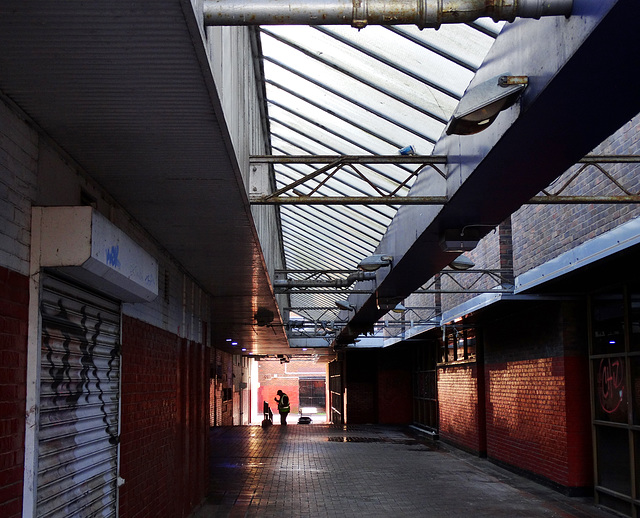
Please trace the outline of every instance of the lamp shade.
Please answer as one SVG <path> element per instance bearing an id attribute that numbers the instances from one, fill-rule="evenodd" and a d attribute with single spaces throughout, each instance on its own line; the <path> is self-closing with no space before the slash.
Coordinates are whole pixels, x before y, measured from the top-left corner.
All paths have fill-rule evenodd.
<path id="1" fill-rule="evenodd" d="M 503 74 L 472 88 L 465 93 L 455 110 L 446 130 L 446 134 L 468 135 L 478 133 L 493 123 L 499 113 L 513 105 L 527 85 L 529 79 L 524 76 L 512 76 Z"/>
<path id="2" fill-rule="evenodd" d="M 365 271 L 376 271 L 381 267 L 390 265 L 394 257 L 387 255 L 377 254 L 368 257 L 362 260 L 358 265 L 358 269 Z"/>

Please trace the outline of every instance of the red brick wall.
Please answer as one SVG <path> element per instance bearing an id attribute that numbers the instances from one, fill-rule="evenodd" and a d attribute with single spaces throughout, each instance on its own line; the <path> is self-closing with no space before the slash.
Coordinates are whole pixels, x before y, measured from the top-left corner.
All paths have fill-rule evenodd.
<path id="1" fill-rule="evenodd" d="M 277 390 L 283 390 L 289 396 L 291 409 L 291 414 L 297 414 L 299 409 L 299 379 L 307 377 L 326 377 L 326 366 L 323 364 L 315 364 L 308 361 L 301 361 L 291 360 L 290 362 L 281 364 L 279 361 L 262 361 L 258 362 L 258 379 L 259 385 L 257 406 L 258 404 L 258 412 L 261 416 L 264 401 L 268 402 L 273 413 L 277 416 L 277 405 L 274 400 L 277 395 Z"/>
<path id="2" fill-rule="evenodd" d="M 377 387 L 378 367 L 377 350 L 359 350 L 347 351 L 345 384 L 346 396 L 346 424 L 366 424 L 378 422 L 377 410 L 378 406 L 377 400 L 378 396 Z"/>
<path id="3" fill-rule="evenodd" d="M 569 468 L 567 482 L 567 487 L 593 487 L 593 467 L 590 400 L 588 396 L 590 392 L 588 373 L 588 360 L 584 357 L 569 356 L 564 358 L 565 366 L 565 376 L 567 420 L 567 460 Z"/>
<path id="4" fill-rule="evenodd" d="M 281 390 L 286 393 L 289 397 L 291 411 L 290 414 L 297 414 L 299 410 L 299 388 L 297 380 L 295 386 L 292 383 L 261 387 L 258 390 L 258 399 L 259 403 L 258 408 L 259 413 L 262 412 L 263 406 L 263 402 L 267 401 L 273 413 L 275 422 L 279 422 L 278 413 L 278 406 L 274 399 L 274 398 L 279 397 L 276 391 Z"/>
<path id="5" fill-rule="evenodd" d="M 0 267 L 0 516 L 7 518 L 20 517 L 22 513 L 23 470 L 24 464 L 24 441 L 26 393 L 27 338 L 28 320 L 28 278 L 4 268 Z"/>
<path id="6" fill-rule="evenodd" d="M 486 453 L 490 459 L 536 476 L 575 492 L 593 485 L 588 362 L 586 340 L 586 308 L 579 302 L 531 302 L 509 307 L 497 307 L 486 310 L 479 325 L 481 330 L 478 353 L 479 364 L 453 365 L 438 369 L 439 431 L 443 439 L 468 450 Z"/>
<path id="7" fill-rule="evenodd" d="M 274 420 L 279 423 L 277 405 L 274 399 L 277 395 L 278 390 L 284 391 L 289 397 L 291 410 L 291 414 L 297 414 L 299 409 L 299 372 L 301 368 L 296 367 L 296 363 L 304 363 L 309 365 L 309 362 L 297 362 L 294 360 L 288 363 L 283 363 L 272 361 L 260 361 L 258 364 L 258 379 L 259 383 L 258 394 L 258 413 L 261 414 L 263 407 L 263 402 L 267 401 L 274 415 Z"/>
<path id="8" fill-rule="evenodd" d="M 378 403 L 378 424 L 410 424 L 413 420 L 412 377 L 411 367 L 406 361 L 413 356 L 413 351 L 408 345 L 395 345 L 378 351 L 378 377 L 377 381 Z"/>
<path id="9" fill-rule="evenodd" d="M 439 424 L 439 433 L 442 439 L 453 443 L 467 450 L 484 454 L 486 449 L 484 427 L 480 426 L 482 416 L 478 412 L 483 410 L 481 403 L 483 395 L 478 392 L 478 374 L 477 365 L 467 365 L 453 366 L 438 370 Z"/>
<path id="10" fill-rule="evenodd" d="M 488 457 L 533 473 L 566 487 L 583 487 L 591 484 L 591 459 L 588 454 L 590 448 L 588 388 L 585 384 L 586 365 L 583 358 L 576 357 L 554 357 L 502 363 L 487 366 L 486 382 L 487 390 L 487 453 Z"/>
<path id="11" fill-rule="evenodd" d="M 170 333 L 125 316 L 123 320 L 122 347 L 122 403 L 121 476 L 126 480 L 120 491 L 120 514 L 123 518 L 156 517 L 160 516 L 185 517 L 204 498 L 208 484 L 209 376 L 209 349 L 200 344 L 181 339 Z"/>
<path id="12" fill-rule="evenodd" d="M 412 389 L 411 378 L 411 374 L 407 370 L 393 369 L 388 369 L 379 371 L 378 380 L 378 389 L 379 393 L 378 404 L 378 423 L 383 424 L 408 424 L 412 422 L 412 398 L 411 393 Z"/>

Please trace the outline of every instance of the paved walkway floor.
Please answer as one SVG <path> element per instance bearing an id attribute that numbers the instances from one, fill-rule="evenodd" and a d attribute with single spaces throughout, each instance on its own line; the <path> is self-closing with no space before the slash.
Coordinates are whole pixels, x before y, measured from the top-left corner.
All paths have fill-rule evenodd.
<path id="1" fill-rule="evenodd" d="M 487 461 L 414 434 L 406 428 L 365 425 L 344 427 L 324 424 L 296 425 L 285 426 L 275 425 L 265 430 L 258 426 L 224 427 L 211 429 L 211 483 L 207 501 L 191 518 L 250 517 L 363 517 L 371 518 L 402 517 L 480 517 L 613 518 L 613 514 L 595 507 L 590 498 L 570 498 L 498 467 Z"/>

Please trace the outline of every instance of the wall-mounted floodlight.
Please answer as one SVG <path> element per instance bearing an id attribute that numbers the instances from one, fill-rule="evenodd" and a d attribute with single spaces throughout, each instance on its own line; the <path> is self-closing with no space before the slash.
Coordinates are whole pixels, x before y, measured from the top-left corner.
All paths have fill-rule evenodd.
<path id="1" fill-rule="evenodd" d="M 499 75 L 467 91 L 458 104 L 446 129 L 446 134 L 467 135 L 478 133 L 491 125 L 501 111 L 506 109 L 513 105 L 528 84 L 528 76 Z"/>
<path id="2" fill-rule="evenodd" d="M 390 266 L 393 259 L 393 257 L 389 255 L 376 254 L 368 257 L 362 260 L 358 265 L 358 269 L 365 271 L 375 271 L 384 266 Z"/>
<path id="3" fill-rule="evenodd" d="M 470 269 L 474 267 L 475 263 L 470 259 L 464 255 L 460 255 L 453 260 L 449 265 L 452 269 L 457 270 L 462 270 L 462 271 Z"/>
<path id="4" fill-rule="evenodd" d="M 342 300 L 338 300 L 334 302 L 338 308 L 342 310 L 349 311 L 355 311 L 355 306 L 347 301 Z"/>

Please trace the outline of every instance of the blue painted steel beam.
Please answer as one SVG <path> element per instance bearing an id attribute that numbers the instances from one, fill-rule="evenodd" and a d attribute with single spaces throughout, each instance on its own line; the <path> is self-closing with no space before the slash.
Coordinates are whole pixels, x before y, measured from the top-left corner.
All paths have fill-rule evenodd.
<path id="1" fill-rule="evenodd" d="M 367 331 L 386 311 L 377 308 L 376 298 L 404 298 L 416 290 L 455 258 L 456 254 L 442 251 L 438 239 L 445 229 L 481 225 L 474 228 L 480 236 L 485 235 L 533 196 L 627 122 L 640 111 L 640 97 L 638 93 L 640 34 L 636 27 L 640 16 L 640 3 L 636 0 L 576 0 L 572 17 L 535 20 L 518 20 L 503 29 L 469 88 L 500 74 L 527 75 L 530 83 L 519 103 L 499 115 L 496 121 L 483 132 L 469 136 L 443 135 L 436 145 L 434 154 L 448 156 L 447 195 L 451 201 L 445 206 L 402 206 L 392 222 L 375 253 L 394 256 L 392 268 L 381 268 L 377 273 L 377 293 L 371 296 L 355 295 L 348 300 L 358 308 L 348 325 L 336 339 L 336 345 L 350 344 L 358 334 Z M 425 175 L 416 181 L 409 195 L 422 196 L 432 192 L 430 175 Z"/>

